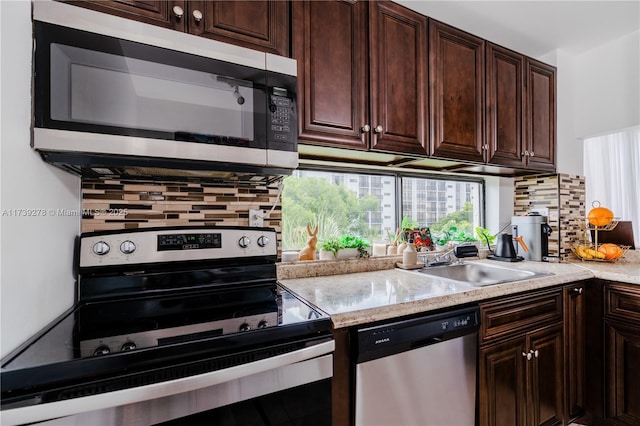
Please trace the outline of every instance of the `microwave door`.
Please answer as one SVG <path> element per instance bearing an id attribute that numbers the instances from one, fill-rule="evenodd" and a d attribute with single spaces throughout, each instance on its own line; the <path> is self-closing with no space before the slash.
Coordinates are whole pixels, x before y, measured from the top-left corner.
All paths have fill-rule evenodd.
<path id="1" fill-rule="evenodd" d="M 86 37 L 67 38 L 59 42 L 51 40 L 45 53 L 49 79 L 41 74 L 36 76 L 41 106 L 36 106 L 36 127 L 84 132 L 98 136 L 87 136 L 83 138 L 85 146 L 75 148 L 88 152 L 152 156 L 157 157 L 246 163 L 264 166 L 266 162 L 265 110 L 267 102 L 264 71 L 216 60 L 84 32 Z M 100 135 L 119 135 L 133 138 L 109 138 L 108 145 Z M 162 140 L 181 142 L 170 144 Z"/>

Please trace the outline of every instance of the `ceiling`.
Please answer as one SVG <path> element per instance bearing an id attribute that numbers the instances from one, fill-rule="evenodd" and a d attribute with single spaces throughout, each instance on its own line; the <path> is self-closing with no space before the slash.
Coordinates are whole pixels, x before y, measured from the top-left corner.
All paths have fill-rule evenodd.
<path id="1" fill-rule="evenodd" d="M 598 46 L 617 39 L 640 29 L 640 0 L 614 1 L 440 1 L 395 0 L 399 3 L 430 17 L 454 26 L 483 38 L 532 57 L 537 58 L 558 49 L 573 55 L 578 55 Z"/>

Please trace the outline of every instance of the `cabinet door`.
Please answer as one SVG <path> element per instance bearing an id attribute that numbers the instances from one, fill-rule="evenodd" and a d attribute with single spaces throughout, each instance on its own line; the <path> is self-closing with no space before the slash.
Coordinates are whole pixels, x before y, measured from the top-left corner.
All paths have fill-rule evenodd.
<path id="1" fill-rule="evenodd" d="M 429 64 L 431 131 L 431 154 L 440 157 L 480 162 L 484 161 L 483 149 L 484 93 L 484 43 L 482 39 L 436 21 L 430 19 L 430 51 Z"/>
<path id="2" fill-rule="evenodd" d="M 564 287 L 564 320 L 566 384 L 567 415 L 569 419 L 575 419 L 584 413 L 585 403 L 585 326 L 586 288 L 584 284 L 578 284 Z"/>
<path id="3" fill-rule="evenodd" d="M 523 115 L 524 59 L 522 55 L 496 45 L 486 43 L 486 105 L 487 143 L 485 147 L 488 162 L 513 167 L 522 167 L 525 161 L 524 157 L 522 120 Z"/>
<path id="4" fill-rule="evenodd" d="M 292 3 L 293 23 L 293 57 L 298 61 L 298 79 L 299 137 L 301 142 L 325 145 L 331 145 L 364 149 L 368 148 L 368 134 L 361 131 L 362 126 L 369 125 L 368 94 L 367 2 L 329 1 L 296 1 Z"/>
<path id="5" fill-rule="evenodd" d="M 564 382 L 563 329 L 561 324 L 527 334 L 527 348 L 533 353 L 533 357 L 527 364 L 529 383 L 529 401 L 528 406 L 531 412 L 527 415 L 532 425 L 562 425 L 564 413 Z"/>
<path id="6" fill-rule="evenodd" d="M 527 159 L 527 167 L 536 169 L 555 170 L 556 130 L 556 89 L 555 68 L 531 59 L 527 59 L 526 64 L 526 114 L 525 123 L 527 127 L 526 134 L 525 155 Z"/>
<path id="7" fill-rule="evenodd" d="M 285 1 L 270 0 L 254 1 L 189 1 L 189 20 L 188 31 L 194 34 L 241 46 L 285 56 L 289 56 L 289 3 Z M 199 11 L 201 18 L 196 17 Z"/>
<path id="8" fill-rule="evenodd" d="M 177 30 L 184 31 L 186 27 L 186 18 L 185 1 L 181 0 L 169 1 L 129 0 L 104 0 L 100 1 L 63 1 L 70 4 L 83 7 L 101 12 L 158 26 Z"/>
<path id="9" fill-rule="evenodd" d="M 625 424 L 634 425 L 640 425 L 640 326 L 605 320 L 605 363 L 606 367 L 605 376 L 605 416 Z"/>
<path id="10" fill-rule="evenodd" d="M 525 351 L 525 337 L 520 337 L 501 343 L 483 347 L 479 350 L 479 392 L 478 396 L 479 410 L 479 426 L 509 426 L 526 424 L 525 419 L 525 407 L 526 403 L 525 388 L 525 363 L 527 359 Z"/>
<path id="11" fill-rule="evenodd" d="M 371 149 L 385 151 L 426 155 L 427 151 L 426 131 L 427 121 L 426 105 L 427 95 L 427 17 L 389 1 L 370 2 L 370 75 L 371 123 Z"/>

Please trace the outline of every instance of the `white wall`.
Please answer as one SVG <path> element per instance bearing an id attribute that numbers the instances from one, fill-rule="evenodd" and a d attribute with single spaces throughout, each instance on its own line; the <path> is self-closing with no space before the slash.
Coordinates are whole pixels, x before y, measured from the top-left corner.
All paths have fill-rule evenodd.
<path id="1" fill-rule="evenodd" d="M 514 210 L 514 179 L 489 176 L 485 178 L 485 226 L 492 234 L 496 234 L 504 227 L 510 223 Z"/>
<path id="2" fill-rule="evenodd" d="M 546 63 L 551 64 L 557 67 L 556 80 L 556 112 L 557 116 L 556 139 L 556 168 L 559 173 L 578 175 L 583 175 L 583 145 L 581 139 L 577 137 L 575 127 L 576 120 L 575 101 L 576 97 L 574 57 L 565 51 L 557 49 L 538 59 Z"/>
<path id="3" fill-rule="evenodd" d="M 31 4 L 27 1 L 0 1 L 0 48 L 1 56 L 0 89 L 1 97 L 0 146 L 0 208 L 2 212 L 0 228 L 0 296 L 1 302 L 0 323 L 0 354 L 4 355 L 19 345 L 72 305 L 74 294 L 74 283 L 72 272 L 73 240 L 79 231 L 80 221 L 78 217 L 58 217 L 50 211 L 60 208 L 76 210 L 80 209 L 80 182 L 78 178 L 44 163 L 30 147 L 31 99 L 31 57 L 32 45 Z M 17 216 L 17 209 L 44 209 L 46 216 L 33 217 Z"/>
<path id="4" fill-rule="evenodd" d="M 574 57 L 573 79 L 575 86 L 575 94 L 573 105 L 575 112 L 576 137 L 582 138 L 634 126 L 640 124 L 640 30 L 612 42 L 595 48 L 581 55 Z"/>

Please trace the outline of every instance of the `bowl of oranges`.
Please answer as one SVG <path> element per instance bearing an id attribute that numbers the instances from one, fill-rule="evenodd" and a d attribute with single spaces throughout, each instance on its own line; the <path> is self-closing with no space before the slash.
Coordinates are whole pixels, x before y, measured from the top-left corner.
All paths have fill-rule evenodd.
<path id="1" fill-rule="evenodd" d="M 629 247 L 616 245 L 617 244 L 607 243 L 596 246 L 594 245 L 584 243 L 586 244 L 579 244 L 572 247 L 572 250 L 577 257 L 583 260 L 602 261 L 606 261 L 613 262 L 624 256 Z"/>

